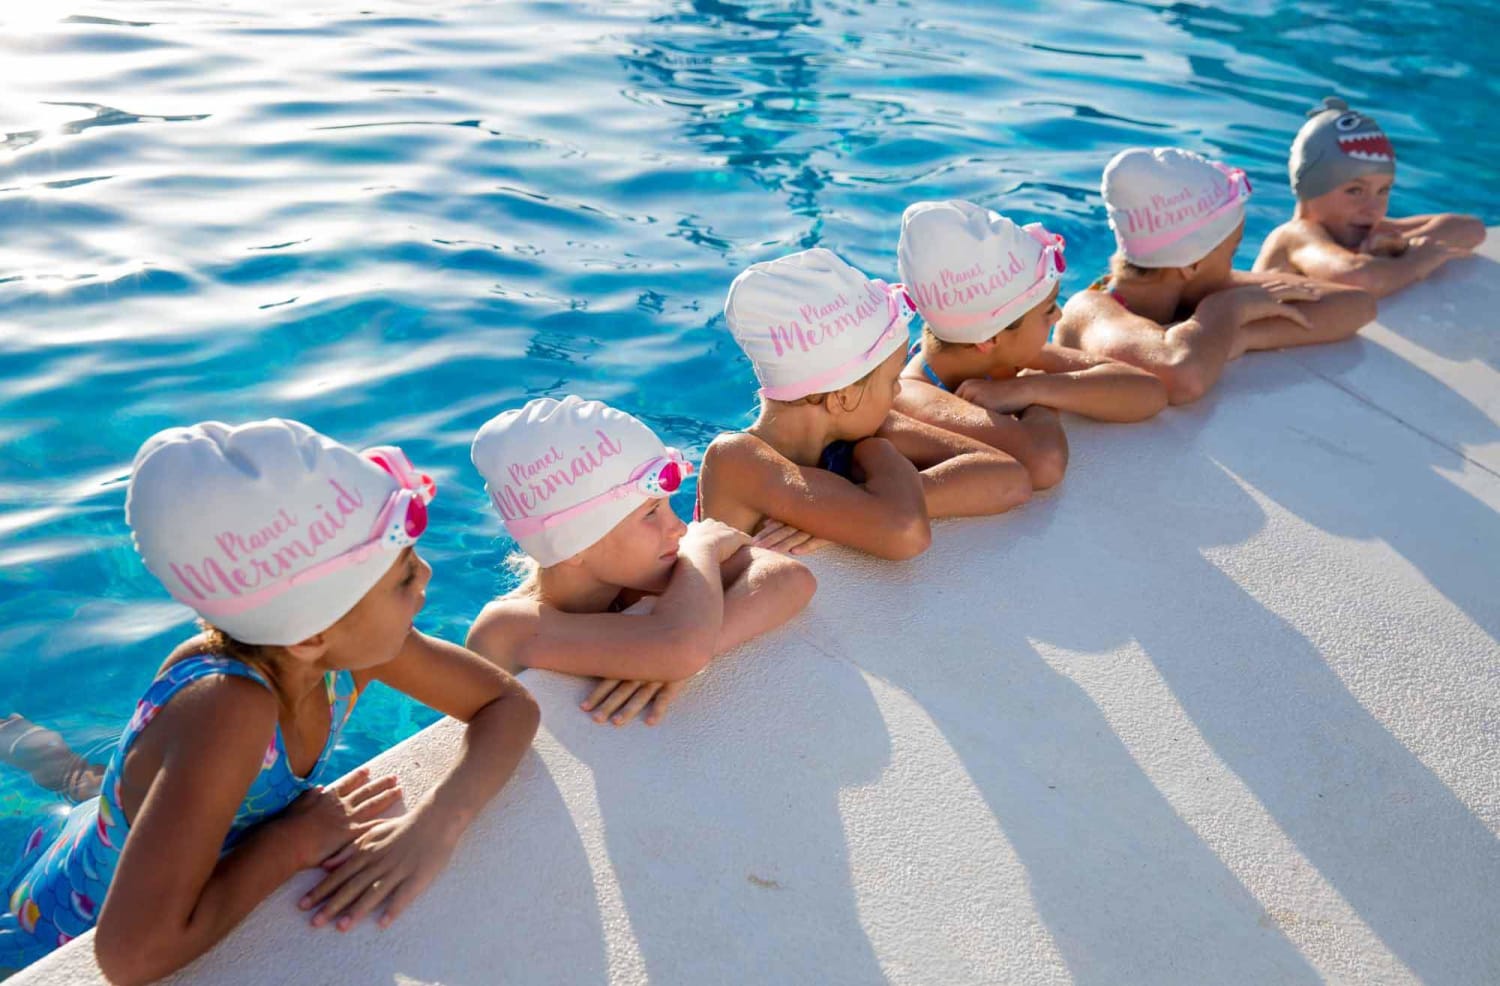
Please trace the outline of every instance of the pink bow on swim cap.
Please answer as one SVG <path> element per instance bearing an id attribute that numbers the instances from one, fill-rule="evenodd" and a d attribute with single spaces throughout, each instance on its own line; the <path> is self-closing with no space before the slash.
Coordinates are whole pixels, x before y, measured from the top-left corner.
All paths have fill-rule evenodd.
<path id="1" fill-rule="evenodd" d="M 901 277 L 926 325 L 943 341 L 972 344 L 990 339 L 1047 297 L 1066 269 L 1063 238 L 1034 223 L 1025 227 L 969 201 L 952 200 L 940 202 L 919 202 L 908 207 L 903 214 L 898 253 Z"/>
<path id="2" fill-rule="evenodd" d="M 1251 189 L 1246 172 L 1215 162 L 1193 152 L 1167 148 L 1135 148 L 1118 153 L 1104 169 L 1101 190 L 1119 247 L 1127 261 L 1146 268 L 1184 267 L 1204 259 L 1242 223 Z"/>
<path id="3" fill-rule="evenodd" d="M 840 389 L 862 378 L 908 341 L 907 328 L 912 311 L 902 287 L 867 277 L 826 248 L 815 248 L 752 266 L 740 274 L 731 286 L 725 306 L 726 320 L 736 341 L 749 358 L 761 385 L 761 395 L 774 400 L 787 401 Z"/>

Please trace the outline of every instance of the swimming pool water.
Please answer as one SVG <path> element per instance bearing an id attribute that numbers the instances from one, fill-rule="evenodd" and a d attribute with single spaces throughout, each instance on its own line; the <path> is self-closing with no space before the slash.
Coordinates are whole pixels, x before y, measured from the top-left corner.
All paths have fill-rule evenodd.
<path id="1" fill-rule="evenodd" d="M 493 413 L 537 395 L 576 392 L 635 411 L 672 443 L 699 453 L 715 433 L 751 420 L 754 383 L 719 314 L 727 284 L 743 266 L 811 245 L 827 245 L 873 275 L 894 278 L 895 235 L 903 206 L 921 198 L 964 196 L 1065 234 L 1069 243 L 1068 294 L 1101 271 L 1111 247 L 1097 191 L 1101 167 L 1122 146 L 1177 144 L 1245 166 L 1256 182 L 1241 263 L 1291 207 L 1284 152 L 1307 107 L 1334 91 L 1379 118 L 1401 155 L 1394 212 L 1464 210 L 1500 222 L 1497 56 L 1488 42 L 1500 25 L 1494 4 L 1190 3 L 727 2 L 283 3 L 162 3 L 122 0 L 0 14 L 0 634 L 0 712 L 20 711 L 89 750 L 107 749 L 188 619 L 138 563 L 123 521 L 124 480 L 137 445 L 158 428 L 210 418 L 296 417 L 349 444 L 400 443 L 441 485 L 424 551 L 437 570 L 421 627 L 454 640 L 508 577 L 500 562 L 508 548 L 466 455 L 471 434 Z M 431 722 L 433 715 L 386 691 L 371 689 L 336 755 L 349 767 Z M 11 772 L 0 770 L 0 847 L 53 800 Z"/>

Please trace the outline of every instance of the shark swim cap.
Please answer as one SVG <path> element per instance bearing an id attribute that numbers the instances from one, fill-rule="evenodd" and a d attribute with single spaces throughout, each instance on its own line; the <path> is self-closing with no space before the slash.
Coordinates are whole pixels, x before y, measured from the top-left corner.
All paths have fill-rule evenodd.
<path id="1" fill-rule="evenodd" d="M 1297 199 L 1305 201 L 1319 197 L 1346 183 L 1368 175 L 1395 175 L 1395 153 L 1388 139 L 1374 119 L 1350 109 L 1344 101 L 1335 97 L 1326 97 L 1321 106 L 1308 112 L 1309 120 L 1302 126 L 1292 144 L 1289 165 L 1291 187 Z"/>

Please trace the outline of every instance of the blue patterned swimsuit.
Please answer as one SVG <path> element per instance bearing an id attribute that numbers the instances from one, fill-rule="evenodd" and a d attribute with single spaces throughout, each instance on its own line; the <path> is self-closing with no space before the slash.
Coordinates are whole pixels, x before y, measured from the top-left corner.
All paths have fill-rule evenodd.
<path id="1" fill-rule="evenodd" d="M 178 661 L 157 677 L 137 706 L 105 771 L 99 796 L 76 806 L 67 816 L 54 816 L 29 835 L 20 862 L 5 887 L 9 908 L 0 917 L 0 970 L 25 967 L 94 926 L 130 830 L 121 803 L 121 778 L 125 757 L 135 739 L 175 694 L 192 682 L 218 674 L 249 678 L 270 689 L 265 677 L 248 665 L 232 658 L 198 655 Z M 297 777 L 289 764 L 279 726 L 224 842 L 223 851 L 230 850 L 248 829 L 280 812 L 308 788 L 320 783 L 331 753 L 358 697 L 351 674 L 342 671 L 325 676 L 332 721 L 325 747 L 306 777 Z"/>

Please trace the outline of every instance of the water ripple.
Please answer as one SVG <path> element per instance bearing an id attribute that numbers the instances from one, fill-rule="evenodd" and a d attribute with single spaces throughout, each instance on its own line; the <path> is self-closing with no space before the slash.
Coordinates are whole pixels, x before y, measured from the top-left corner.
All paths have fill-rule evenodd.
<path id="1" fill-rule="evenodd" d="M 661 0 L 645 4 L 534 2 L 428 7 L 389 0 L 196 5 L 119 0 L 106 8 L 7 9 L 0 55 L 0 442 L 0 692 L 85 746 L 105 740 L 188 618 L 139 566 L 122 520 L 123 478 L 137 446 L 153 430 L 187 421 L 293 414 L 352 444 L 398 441 L 443 481 L 425 551 L 441 564 L 423 627 L 461 639 L 467 619 L 503 581 L 499 527 L 467 462 L 467 440 L 488 415 L 538 394 L 588 393 L 639 411 L 670 443 L 700 451 L 718 430 L 743 426 L 753 405 L 754 379 L 723 328 L 723 291 L 743 265 L 819 243 L 877 274 L 891 277 L 900 209 L 915 198 L 963 196 L 1058 229 L 1070 242 L 1066 290 L 1076 290 L 1104 265 L 1110 248 L 1097 191 L 1102 164 L 1123 145 L 1172 143 L 1230 157 L 1257 178 L 1245 252 L 1291 207 L 1282 155 L 1307 106 L 1334 90 L 1376 113 L 1402 150 L 1399 210 L 1469 209 L 1498 222 L 1495 11 L 1481 5 L 1359 5 L 1260 0 L 1246 7 L 1105 0 L 1052 4 Z M 394 696 L 372 696 L 340 756 L 352 763 L 432 720 Z"/>

